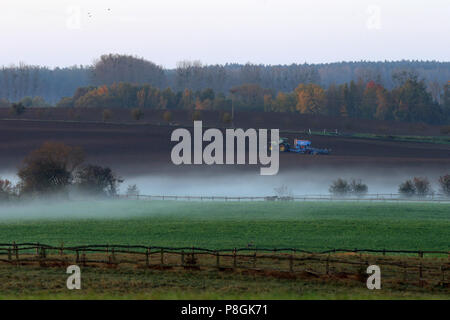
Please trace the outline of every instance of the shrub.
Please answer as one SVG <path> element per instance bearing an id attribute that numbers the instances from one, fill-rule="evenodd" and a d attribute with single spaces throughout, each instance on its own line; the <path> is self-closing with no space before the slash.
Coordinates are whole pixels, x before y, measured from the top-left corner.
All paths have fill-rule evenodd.
<path id="1" fill-rule="evenodd" d="M 416 194 L 421 197 L 429 195 L 432 191 L 431 189 L 431 185 L 429 181 L 426 177 L 414 177 L 413 179 L 414 187 L 415 185 Z"/>
<path id="2" fill-rule="evenodd" d="M 103 121 L 107 121 L 111 119 L 112 117 L 112 111 L 108 109 L 104 109 L 106 110 L 103 110 L 102 115 L 102 119 Z"/>
<path id="3" fill-rule="evenodd" d="M 75 176 L 75 184 L 80 191 L 89 195 L 98 196 L 106 195 L 107 196 L 113 196 L 117 194 L 118 185 L 123 181 L 116 177 L 110 168 L 92 165 L 87 165 L 77 172 Z"/>
<path id="4" fill-rule="evenodd" d="M 143 118 L 144 114 L 144 113 L 141 109 L 137 108 L 133 108 L 135 109 L 132 109 L 131 114 L 132 118 L 137 121 Z"/>
<path id="5" fill-rule="evenodd" d="M 172 121 L 173 116 L 171 111 L 165 111 L 163 114 L 163 118 L 167 123 L 168 121 L 168 123 Z"/>
<path id="6" fill-rule="evenodd" d="M 359 197 L 361 197 L 367 194 L 368 192 L 368 186 L 365 184 L 360 180 L 354 180 L 354 178 L 350 184 L 350 192 L 355 195 Z"/>
<path id="7" fill-rule="evenodd" d="M 342 197 L 351 194 L 356 196 L 361 197 L 367 194 L 368 190 L 368 186 L 360 180 L 353 179 L 350 183 L 346 179 L 339 178 L 333 182 L 329 189 L 329 192 L 336 196 Z"/>
<path id="8" fill-rule="evenodd" d="M 226 124 L 227 124 L 231 123 L 232 119 L 232 117 L 230 113 L 229 112 L 225 112 L 222 117 L 222 122 Z"/>
<path id="9" fill-rule="evenodd" d="M 14 115 L 19 116 L 24 113 L 26 109 L 24 105 L 21 103 L 13 103 L 10 108 L 10 114 Z"/>
<path id="10" fill-rule="evenodd" d="M 68 146 L 62 143 L 56 142 L 45 142 L 40 148 L 31 152 L 24 160 L 22 166 L 19 170 L 18 175 L 20 179 L 21 192 L 26 193 L 41 193 L 39 194 L 61 191 L 72 182 L 72 172 L 84 161 L 84 153 L 81 148 Z"/>
<path id="11" fill-rule="evenodd" d="M 132 185 L 129 185 L 126 192 L 126 195 L 130 197 L 135 197 L 139 196 L 140 192 L 136 184 Z"/>
<path id="12" fill-rule="evenodd" d="M 197 110 L 193 112 L 192 115 L 192 120 L 195 121 L 201 120 L 201 112 L 198 110 Z"/>
<path id="13" fill-rule="evenodd" d="M 411 180 L 408 180 L 399 185 L 399 193 L 403 196 L 411 197 L 414 196 L 424 197 L 432 193 L 431 185 L 429 181 L 426 177 L 415 177 Z"/>
<path id="14" fill-rule="evenodd" d="M 279 187 L 274 188 L 275 193 L 278 199 L 285 201 L 288 201 L 293 200 L 293 194 L 291 189 L 285 185 L 282 185 Z"/>
<path id="15" fill-rule="evenodd" d="M 409 180 L 406 180 L 406 181 L 400 184 L 398 190 L 399 194 L 406 197 L 411 197 L 415 195 L 416 194 L 416 190 L 413 181 Z"/>
<path id="16" fill-rule="evenodd" d="M 350 184 L 345 180 L 340 178 L 332 182 L 331 186 L 329 188 L 329 192 L 336 196 L 341 196 L 339 197 L 346 196 L 350 191 L 351 193 L 351 188 Z"/>
<path id="17" fill-rule="evenodd" d="M 442 193 L 448 197 L 450 197 L 450 174 L 446 174 L 446 175 L 440 177 L 439 180 L 440 189 Z"/>

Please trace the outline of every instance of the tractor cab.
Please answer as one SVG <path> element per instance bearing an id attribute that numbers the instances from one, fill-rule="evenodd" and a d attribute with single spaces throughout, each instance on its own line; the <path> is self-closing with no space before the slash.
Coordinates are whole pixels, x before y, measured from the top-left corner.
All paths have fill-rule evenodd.
<path id="1" fill-rule="evenodd" d="M 311 141 L 306 140 L 302 140 L 296 139 L 294 141 L 295 148 L 303 150 L 304 149 L 306 149 L 311 146 Z"/>

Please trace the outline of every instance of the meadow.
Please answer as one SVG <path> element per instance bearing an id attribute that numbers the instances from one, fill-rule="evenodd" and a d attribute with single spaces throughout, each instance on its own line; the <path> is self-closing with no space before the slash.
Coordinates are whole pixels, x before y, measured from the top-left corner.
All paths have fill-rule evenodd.
<path id="1" fill-rule="evenodd" d="M 52 245 L 113 244 L 136 244 L 156 246 L 193 246 L 216 249 L 252 246 L 270 248 L 292 247 L 310 250 L 321 250 L 337 248 L 355 249 L 436 250 L 449 250 L 450 238 L 450 205 L 435 203 L 413 203 L 327 202 L 191 202 L 171 201 L 94 200 L 51 203 L 40 202 L 0 208 L 0 243 L 38 242 Z"/>
<path id="2" fill-rule="evenodd" d="M 300 299 L 304 300 L 321 299 L 448 299 L 448 293 L 445 289 L 409 287 L 404 285 L 399 285 L 381 290 L 368 290 L 364 282 L 356 281 L 332 281 L 320 279 L 288 279 L 236 272 L 200 271 L 167 271 L 124 268 L 115 269 L 86 267 L 82 268 L 82 289 L 70 291 L 66 287 L 67 274 L 64 267 L 43 268 L 30 266 L 20 267 L 0 265 L 0 300 L 7 299 L 157 299 L 273 299 Z"/>

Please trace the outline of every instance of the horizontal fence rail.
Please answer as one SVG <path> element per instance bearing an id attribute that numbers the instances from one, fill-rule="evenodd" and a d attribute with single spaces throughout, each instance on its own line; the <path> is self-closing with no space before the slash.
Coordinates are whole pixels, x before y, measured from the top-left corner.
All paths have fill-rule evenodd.
<path id="1" fill-rule="evenodd" d="M 276 273 L 298 277 L 306 276 L 315 278 L 322 277 L 360 279 L 367 276 L 365 272 L 368 266 L 374 264 L 382 268 L 383 283 L 399 283 L 424 287 L 449 289 L 448 271 L 450 270 L 450 251 L 432 250 L 356 249 L 342 249 L 338 248 L 319 251 L 314 251 L 295 248 L 260 248 L 254 247 L 223 249 L 216 250 L 212 249 L 195 247 L 171 247 L 136 245 L 123 245 L 97 244 L 74 246 L 55 246 L 31 242 L 29 243 L 0 243 L 0 263 L 19 265 L 38 263 L 43 266 L 78 264 L 85 266 L 90 265 L 103 265 L 116 267 L 121 264 L 134 265 L 144 268 L 163 269 L 179 268 L 199 270 L 209 268 L 215 268 L 219 270 L 245 270 L 256 272 Z"/>
<path id="2" fill-rule="evenodd" d="M 348 197 L 342 197 L 330 195 L 307 195 L 285 196 L 199 196 L 177 195 L 119 195 L 119 198 L 142 200 L 155 200 L 188 201 L 251 201 L 370 201 L 377 201 L 394 202 L 398 201 L 405 202 L 427 202 L 450 203 L 450 198 L 440 194 L 431 195 L 424 197 L 408 198 L 410 197 L 403 197 L 399 194 L 390 193 L 392 194 L 369 194 L 359 197 L 352 196 Z"/>

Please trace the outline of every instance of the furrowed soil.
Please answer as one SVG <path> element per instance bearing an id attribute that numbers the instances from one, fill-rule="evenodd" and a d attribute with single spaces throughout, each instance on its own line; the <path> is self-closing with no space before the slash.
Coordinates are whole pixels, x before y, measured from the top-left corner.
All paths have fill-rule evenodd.
<path id="1" fill-rule="evenodd" d="M 171 149 L 176 144 L 170 141 L 171 134 L 177 127 L 168 125 L 140 124 L 122 124 L 40 121 L 0 120 L 0 171 L 15 170 L 28 153 L 46 141 L 58 141 L 83 147 L 86 153 L 88 162 L 110 166 L 123 174 L 137 175 L 157 172 L 177 175 L 192 172 L 220 172 L 226 173 L 246 171 L 258 173 L 259 165 L 209 166 L 174 166 L 170 160 Z M 365 170 L 373 168 L 380 170 L 411 169 L 411 174 L 429 171 L 431 175 L 444 174 L 450 167 L 450 145 L 414 142 L 405 142 L 377 139 L 350 138 L 343 136 L 303 136 L 291 133 L 280 134 L 289 138 L 305 138 L 311 140 L 314 147 L 332 149 L 332 154 L 325 156 L 300 155 L 292 153 L 280 153 L 280 173 L 288 172 L 302 168 L 331 168 L 335 169 L 352 168 Z M 269 124 L 267 128 L 277 127 Z"/>

